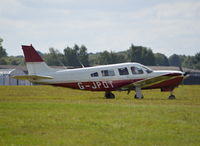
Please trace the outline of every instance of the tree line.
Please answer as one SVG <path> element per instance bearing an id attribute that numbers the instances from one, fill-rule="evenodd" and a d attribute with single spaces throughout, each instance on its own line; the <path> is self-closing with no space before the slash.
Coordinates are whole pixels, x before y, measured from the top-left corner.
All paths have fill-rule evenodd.
<path id="1" fill-rule="evenodd" d="M 193 56 L 180 55 L 174 54 L 169 57 L 161 53 L 153 53 L 152 49 L 146 47 L 140 46 L 136 46 L 132 44 L 127 50 L 118 52 L 109 51 L 105 51 L 96 53 L 88 53 L 87 48 L 87 47 L 83 45 L 79 46 L 76 44 L 72 47 L 67 46 L 61 53 L 59 50 L 53 48 L 49 48 L 49 52 L 47 53 L 38 52 L 50 66 L 57 66 L 78 67 L 82 67 L 82 66 L 86 67 L 91 66 L 111 64 L 127 62 L 137 62 L 145 65 L 152 66 L 180 66 L 189 68 L 194 69 L 200 69 L 200 52 L 197 53 Z M 0 38 L 0 65 L 25 65 L 24 61 L 23 56 L 8 56 L 6 50 L 2 45 L 3 39 Z"/>

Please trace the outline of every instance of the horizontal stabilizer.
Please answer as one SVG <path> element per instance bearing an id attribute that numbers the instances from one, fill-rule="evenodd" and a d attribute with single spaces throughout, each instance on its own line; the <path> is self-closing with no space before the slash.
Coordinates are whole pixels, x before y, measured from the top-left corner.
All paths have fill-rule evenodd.
<path id="1" fill-rule="evenodd" d="M 25 80 L 34 81 L 44 79 L 52 79 L 54 78 L 50 76 L 46 76 L 32 75 L 26 75 L 22 76 L 13 76 L 11 77 L 19 80 Z"/>

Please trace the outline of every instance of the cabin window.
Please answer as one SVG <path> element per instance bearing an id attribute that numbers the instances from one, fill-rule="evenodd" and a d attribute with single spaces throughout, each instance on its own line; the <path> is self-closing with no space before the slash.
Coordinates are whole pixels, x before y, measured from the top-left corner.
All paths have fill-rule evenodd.
<path id="1" fill-rule="evenodd" d="M 103 70 L 101 71 L 102 75 L 103 76 L 115 76 L 115 74 L 114 70 Z"/>
<path id="2" fill-rule="evenodd" d="M 143 74 L 144 73 L 142 69 L 134 66 L 131 67 L 132 74 Z"/>
<path id="3" fill-rule="evenodd" d="M 91 77 L 98 77 L 98 75 L 99 77 L 98 72 L 93 72 L 95 73 L 91 73 Z"/>
<path id="4" fill-rule="evenodd" d="M 119 74 L 122 75 L 128 75 L 129 73 L 127 68 L 125 67 L 123 68 L 118 68 Z"/>

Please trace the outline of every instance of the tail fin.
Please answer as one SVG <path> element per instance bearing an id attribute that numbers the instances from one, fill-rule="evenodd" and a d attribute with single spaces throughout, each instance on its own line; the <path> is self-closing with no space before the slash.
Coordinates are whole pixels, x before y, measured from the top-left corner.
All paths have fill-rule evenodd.
<path id="1" fill-rule="evenodd" d="M 32 45 L 28 46 L 22 45 L 22 49 L 24 53 L 26 63 L 27 62 L 44 62 L 44 61 L 39 55 L 33 47 Z"/>
<path id="2" fill-rule="evenodd" d="M 50 72 L 57 71 L 54 69 L 49 67 L 40 56 L 37 51 L 36 51 L 32 45 L 28 46 L 26 45 L 22 45 L 22 49 L 24 53 L 26 65 L 28 70 L 29 75 L 38 74 L 40 74 Z"/>

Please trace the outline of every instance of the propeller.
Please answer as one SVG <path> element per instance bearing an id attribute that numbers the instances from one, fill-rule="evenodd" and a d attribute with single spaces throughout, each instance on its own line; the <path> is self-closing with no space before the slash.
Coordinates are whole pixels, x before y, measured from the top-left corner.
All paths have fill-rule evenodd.
<path id="1" fill-rule="evenodd" d="M 183 72 L 184 79 L 183 79 L 181 84 L 183 84 L 184 80 L 185 79 L 190 76 L 190 71 L 184 71 L 181 65 L 180 64 L 179 69 L 182 73 Z"/>

